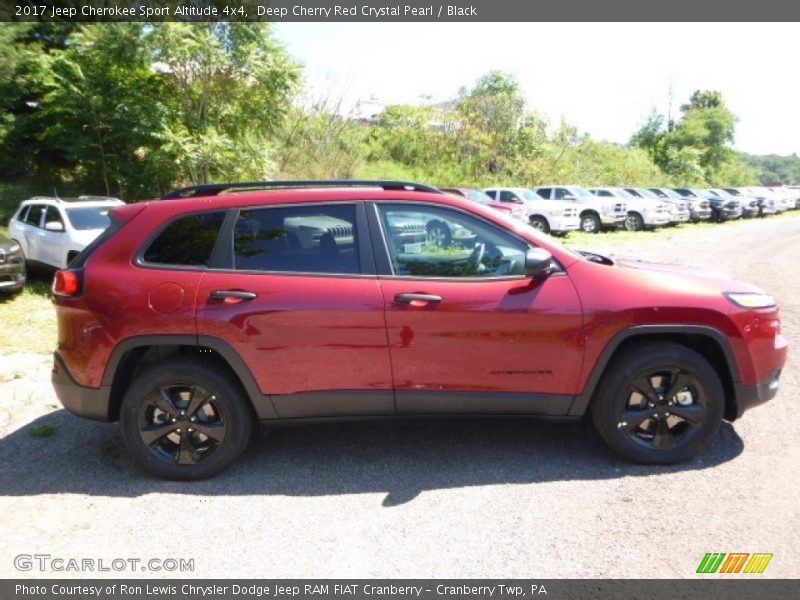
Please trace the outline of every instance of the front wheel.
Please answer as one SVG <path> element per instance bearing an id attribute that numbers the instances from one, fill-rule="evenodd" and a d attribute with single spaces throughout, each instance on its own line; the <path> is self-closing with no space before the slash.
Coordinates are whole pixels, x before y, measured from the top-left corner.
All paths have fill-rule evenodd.
<path id="1" fill-rule="evenodd" d="M 686 347 L 668 343 L 655 343 L 633 349 L 616 358 L 610 366 L 596 393 L 591 406 L 592 418 L 597 431 L 614 451 L 631 461 L 647 464 L 670 464 L 686 460 L 700 453 L 707 447 L 718 431 L 724 413 L 724 392 L 718 374 L 703 356 Z"/>
<path id="2" fill-rule="evenodd" d="M 197 480 L 216 475 L 232 463 L 246 447 L 252 432 L 252 419 L 249 407 L 238 385 L 214 364 L 177 358 L 147 370 L 133 381 L 123 400 L 120 417 L 120 423 L 123 440 L 135 463 L 145 470 L 159 477 L 176 480 Z"/>
<path id="3" fill-rule="evenodd" d="M 582 231 L 589 233 L 596 233 L 600 231 L 601 227 L 601 222 L 597 214 L 591 213 L 586 213 L 583 215 L 581 215 L 580 223 L 580 227 Z"/>
<path id="4" fill-rule="evenodd" d="M 531 216 L 530 219 L 530 225 L 534 228 L 544 233 L 549 234 L 550 232 L 550 227 L 548 221 L 544 217 L 538 216 Z"/>

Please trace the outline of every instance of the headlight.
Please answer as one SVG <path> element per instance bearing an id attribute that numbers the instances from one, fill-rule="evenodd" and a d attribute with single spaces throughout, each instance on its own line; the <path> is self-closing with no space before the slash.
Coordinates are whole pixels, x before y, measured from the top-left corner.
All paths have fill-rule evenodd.
<path id="1" fill-rule="evenodd" d="M 9 248 L 8 252 L 11 254 L 18 253 L 21 249 L 20 245 L 18 244 L 14 244 Z"/>
<path id="2" fill-rule="evenodd" d="M 746 308 L 765 308 L 772 307 L 776 305 L 774 298 L 768 295 L 760 293 L 733 293 L 729 292 L 723 294 L 736 305 Z"/>

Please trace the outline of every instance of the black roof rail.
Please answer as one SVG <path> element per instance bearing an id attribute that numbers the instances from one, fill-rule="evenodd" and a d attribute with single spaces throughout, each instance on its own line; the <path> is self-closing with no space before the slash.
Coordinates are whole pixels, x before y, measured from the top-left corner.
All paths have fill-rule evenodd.
<path id="1" fill-rule="evenodd" d="M 201 196 L 214 196 L 226 191 L 238 189 L 255 191 L 264 189 L 283 188 L 287 189 L 300 188 L 349 187 L 378 187 L 388 191 L 407 191 L 424 192 L 442 194 L 440 190 L 428 185 L 411 182 L 384 180 L 286 180 L 282 181 L 263 181 L 210 184 L 204 184 L 186 187 L 172 191 L 161 198 L 166 199 L 187 198 Z"/>

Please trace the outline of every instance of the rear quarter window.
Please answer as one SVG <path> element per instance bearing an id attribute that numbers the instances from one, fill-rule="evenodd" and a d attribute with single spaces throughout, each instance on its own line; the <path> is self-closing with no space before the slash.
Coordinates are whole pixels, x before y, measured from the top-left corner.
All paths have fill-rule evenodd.
<path id="1" fill-rule="evenodd" d="M 141 257 L 146 263 L 163 265 L 203 267 L 208 265 L 221 227 L 225 216 L 225 210 L 205 213 L 194 214 L 181 217 L 171 223 L 152 241 Z"/>

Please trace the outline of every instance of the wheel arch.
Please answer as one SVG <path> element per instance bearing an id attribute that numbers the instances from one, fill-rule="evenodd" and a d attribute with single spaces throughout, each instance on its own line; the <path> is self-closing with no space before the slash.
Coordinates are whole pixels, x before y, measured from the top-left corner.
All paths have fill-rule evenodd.
<path id="1" fill-rule="evenodd" d="M 232 346 L 218 338 L 207 336 L 181 335 L 154 335 L 132 337 L 120 342 L 112 352 L 101 384 L 110 388 L 108 412 L 109 420 L 118 421 L 123 397 L 136 376 L 145 368 L 174 356 L 191 355 L 201 362 L 212 363 L 228 374 L 239 385 L 258 419 L 276 418 L 277 414 L 269 397 L 262 394 L 250 369 Z"/>
<path id="2" fill-rule="evenodd" d="M 696 351 L 708 361 L 718 374 L 722 383 L 725 397 L 724 418 L 731 421 L 737 417 L 737 387 L 741 380 L 734 352 L 725 334 L 713 327 L 698 325 L 643 325 L 628 328 L 615 335 L 604 348 L 594 366 L 583 391 L 576 396 L 569 412 L 569 416 L 581 416 L 587 411 L 600 381 L 609 366 L 617 356 L 638 344 L 644 344 L 652 342 L 672 342 Z"/>

